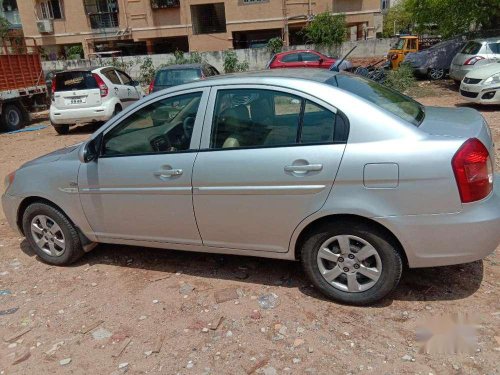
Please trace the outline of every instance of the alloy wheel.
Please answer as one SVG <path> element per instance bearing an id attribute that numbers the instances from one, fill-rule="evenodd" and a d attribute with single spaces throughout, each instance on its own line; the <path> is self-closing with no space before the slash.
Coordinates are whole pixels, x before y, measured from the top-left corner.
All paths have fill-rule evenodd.
<path id="1" fill-rule="evenodd" d="M 37 215 L 32 219 L 30 229 L 31 227 L 31 234 L 38 248 L 50 256 L 57 257 L 62 256 L 66 248 L 66 244 L 63 231 L 57 223 L 49 217 L 45 215 Z"/>
<path id="2" fill-rule="evenodd" d="M 355 293 L 365 291 L 371 288 L 376 284 L 380 277 L 382 272 L 382 262 L 378 252 L 372 245 L 365 240 L 359 237 L 351 235 L 338 235 L 328 239 L 321 245 L 317 255 L 317 264 L 322 277 L 332 286 L 342 291 Z"/>

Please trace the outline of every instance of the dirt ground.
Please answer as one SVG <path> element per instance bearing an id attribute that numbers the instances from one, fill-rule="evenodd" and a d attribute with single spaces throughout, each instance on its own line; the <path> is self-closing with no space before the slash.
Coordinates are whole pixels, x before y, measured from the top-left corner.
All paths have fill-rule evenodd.
<path id="1" fill-rule="evenodd" d="M 375 306 L 359 308 L 340 305 L 326 300 L 307 282 L 298 263 L 265 259 L 180 252 L 121 246 L 101 245 L 71 267 L 62 268 L 46 265 L 36 258 L 24 239 L 8 227 L 4 215 L 0 212 L 0 374 L 88 374 L 120 374 L 127 371 L 131 374 L 350 374 L 499 374 L 498 360 L 500 352 L 499 249 L 483 261 L 449 267 L 409 270 L 395 292 Z M 8 135 L 0 134 L 0 177 L 4 176 L 28 160 L 51 151 L 86 139 L 93 130 L 91 126 L 76 128 L 67 136 L 58 136 L 50 126 L 42 130 Z M 427 335 L 418 328 L 428 319 L 441 319 L 440 328 L 445 329 L 444 319 L 455 314 L 462 314 L 477 333 L 477 342 L 469 352 L 457 354 L 424 353 L 416 339 Z M 464 105 L 448 83 L 431 84 L 422 81 L 418 95 L 427 95 L 419 100 L 427 105 L 454 106 Z M 481 111 L 490 124 L 497 144 L 496 171 L 500 171 L 500 108 L 474 107 Z M 267 309 L 261 307 L 258 300 L 269 294 L 277 296 L 277 306 Z"/>

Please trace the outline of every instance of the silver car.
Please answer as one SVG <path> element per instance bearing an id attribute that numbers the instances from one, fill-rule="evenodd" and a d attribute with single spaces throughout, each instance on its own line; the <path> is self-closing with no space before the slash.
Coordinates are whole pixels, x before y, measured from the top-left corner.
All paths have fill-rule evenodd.
<path id="1" fill-rule="evenodd" d="M 146 97 L 109 121 L 85 142 L 35 159 L 6 177 L 6 191 L 1 200 L 8 222 L 22 233 L 39 257 L 50 264 L 65 265 L 75 261 L 100 242 L 193 251 L 254 256 L 301 261 L 306 274 L 318 289 L 333 300 L 351 304 L 370 304 L 386 296 L 399 282 L 403 268 L 440 266 L 480 260 L 492 252 L 500 242 L 500 179 L 493 174 L 494 147 L 488 125 L 477 111 L 467 108 L 426 107 L 401 94 L 360 76 L 315 69 L 281 69 L 230 76 L 222 76 L 179 86 Z"/>
<path id="2" fill-rule="evenodd" d="M 449 77 L 459 83 L 465 76 L 469 72 L 490 63 L 500 61 L 500 37 L 494 38 L 478 39 L 467 42 L 463 48 L 453 59 L 451 63 Z"/>

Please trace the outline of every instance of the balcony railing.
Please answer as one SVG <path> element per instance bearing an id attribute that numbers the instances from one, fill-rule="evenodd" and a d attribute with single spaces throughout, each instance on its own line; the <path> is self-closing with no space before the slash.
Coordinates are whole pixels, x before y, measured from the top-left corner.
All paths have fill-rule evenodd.
<path id="1" fill-rule="evenodd" d="M 154 9 L 174 8 L 180 7 L 180 0 L 151 0 L 151 8 Z"/>
<path id="2" fill-rule="evenodd" d="M 88 14 L 90 25 L 92 29 L 115 28 L 119 27 L 119 20 L 117 12 L 100 12 L 98 13 L 92 13 Z"/>

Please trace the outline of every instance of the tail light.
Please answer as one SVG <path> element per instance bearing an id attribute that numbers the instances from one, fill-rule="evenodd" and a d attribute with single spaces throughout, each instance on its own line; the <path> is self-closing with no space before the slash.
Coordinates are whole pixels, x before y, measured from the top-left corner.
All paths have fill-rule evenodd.
<path id="1" fill-rule="evenodd" d="M 54 76 L 51 81 L 51 91 L 53 95 L 56 91 L 56 80 L 55 76 Z"/>
<path id="2" fill-rule="evenodd" d="M 152 93 L 154 89 L 154 80 L 152 81 L 151 82 L 149 86 L 149 93 Z"/>
<path id="3" fill-rule="evenodd" d="M 107 86 L 100 76 L 98 74 L 94 73 L 93 72 L 93 76 L 100 90 L 100 95 L 101 97 L 105 97 L 108 95 L 109 91 Z"/>
<path id="4" fill-rule="evenodd" d="M 452 165 L 461 199 L 462 203 L 467 203 L 477 201 L 487 197 L 493 188 L 493 165 L 488 151 L 480 140 L 473 138 L 466 141 L 460 148 L 454 156 L 452 160 Z"/>
<path id="5" fill-rule="evenodd" d="M 480 56 L 475 56 L 466 60 L 463 65 L 473 65 L 477 62 L 484 59 L 484 57 Z"/>

